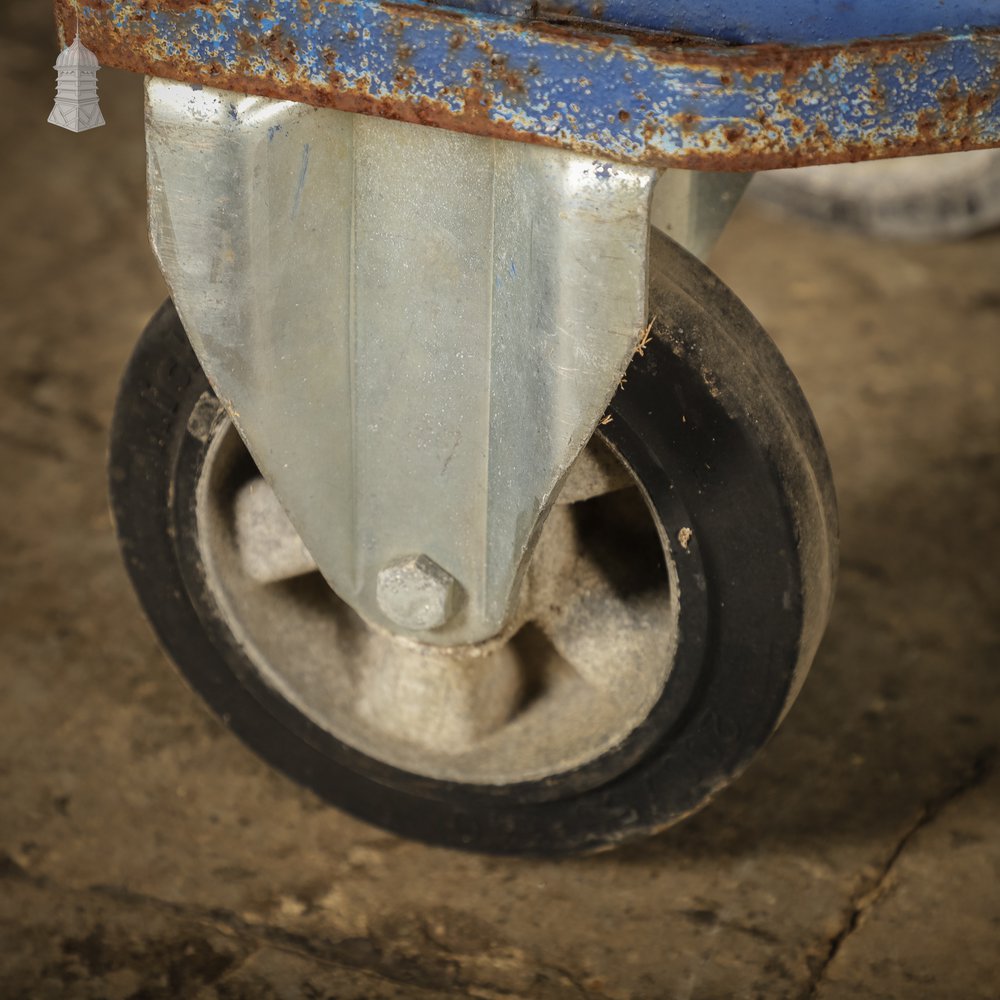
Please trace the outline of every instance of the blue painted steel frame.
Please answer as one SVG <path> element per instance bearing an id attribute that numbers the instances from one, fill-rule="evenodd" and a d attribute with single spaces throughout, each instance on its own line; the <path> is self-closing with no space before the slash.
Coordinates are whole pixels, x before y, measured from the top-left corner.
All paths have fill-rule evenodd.
<path id="1" fill-rule="evenodd" d="M 79 0 L 81 35 L 104 63 L 183 80 L 478 133 L 573 148 L 629 162 L 713 169 L 751 169 L 1000 145 L 1000 31 L 976 29 L 828 46 L 723 45 L 662 34 L 626 34 L 602 24 L 539 20 L 556 15 L 537 6 L 530 21 L 427 4 L 405 6 L 372 0 Z M 701 27 L 726 5 L 727 25 L 743 38 L 767 37 L 785 11 L 787 33 L 803 35 L 819 10 L 818 0 L 772 0 L 771 4 L 716 0 L 679 7 L 645 0 L 606 0 L 605 11 L 632 17 L 659 12 L 665 22 Z M 899 18 L 906 26 L 962 22 L 986 4 L 913 0 Z M 888 23 L 885 5 L 830 4 L 824 32 L 837 34 Z M 65 27 L 76 17 L 70 0 L 57 0 Z"/>
<path id="2" fill-rule="evenodd" d="M 957 33 L 973 28 L 1000 24 L 1000 0 L 570 0 L 563 2 L 553 1 L 552 9 L 636 28 L 694 34 L 736 44 L 771 42 L 805 45 L 839 43 L 891 35 L 912 35 L 930 32 Z"/>

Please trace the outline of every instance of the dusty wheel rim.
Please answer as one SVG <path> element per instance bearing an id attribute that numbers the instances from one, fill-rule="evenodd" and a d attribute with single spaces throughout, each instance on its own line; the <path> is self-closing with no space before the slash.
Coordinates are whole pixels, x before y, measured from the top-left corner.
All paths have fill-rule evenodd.
<path id="1" fill-rule="evenodd" d="M 293 530 L 273 499 L 265 501 L 270 521 L 242 514 L 249 496 L 258 512 L 269 490 L 219 404 L 206 392 L 199 406 L 214 410 L 196 486 L 195 533 L 207 585 L 219 615 L 265 683 L 325 732 L 362 754 L 394 768 L 439 781 L 504 788 L 575 771 L 623 746 L 661 698 L 673 664 L 676 645 L 679 583 L 669 545 L 637 486 L 556 505 L 544 526 L 523 587 L 520 610 L 511 628 L 493 643 L 442 651 L 388 635 L 364 622 L 336 597 L 309 562 L 262 568 L 260 536 L 277 549 L 276 536 Z"/>

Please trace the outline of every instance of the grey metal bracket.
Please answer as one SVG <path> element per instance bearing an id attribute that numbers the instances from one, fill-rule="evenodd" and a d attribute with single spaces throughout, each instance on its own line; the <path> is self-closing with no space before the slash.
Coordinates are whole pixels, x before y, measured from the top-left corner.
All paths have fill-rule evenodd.
<path id="1" fill-rule="evenodd" d="M 656 171 L 528 144 L 501 141 L 150 78 L 145 91 L 151 238 L 167 283 L 203 368 L 309 553 L 336 593 L 373 625 L 442 646 L 484 641 L 502 632 L 515 607 L 521 574 L 544 514 L 616 390 L 646 327 L 648 232 Z"/>

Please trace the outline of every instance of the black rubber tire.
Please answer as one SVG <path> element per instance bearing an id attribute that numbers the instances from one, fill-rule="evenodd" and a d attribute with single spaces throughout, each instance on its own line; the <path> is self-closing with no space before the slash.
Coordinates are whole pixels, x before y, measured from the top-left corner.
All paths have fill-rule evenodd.
<path id="1" fill-rule="evenodd" d="M 145 329 L 125 374 L 113 422 L 110 464 L 111 501 L 124 558 L 137 593 L 164 647 L 194 688 L 231 729 L 265 760 L 335 805 L 378 826 L 430 843 L 497 853 L 551 854 L 594 850 L 663 828 L 695 810 L 742 770 L 776 727 L 807 670 L 829 612 L 836 558 L 835 506 L 826 455 L 804 399 L 772 343 L 737 299 L 696 260 L 654 231 L 651 341 L 636 358 L 600 432 L 636 475 L 671 546 L 683 596 L 677 656 L 663 696 L 630 742 L 640 749 L 627 756 L 615 751 L 589 765 L 585 783 L 573 774 L 492 790 L 437 781 L 388 767 L 338 742 L 264 684 L 219 615 L 200 563 L 193 495 L 213 431 L 195 409 L 210 389 L 170 301 L 164 304 Z"/>

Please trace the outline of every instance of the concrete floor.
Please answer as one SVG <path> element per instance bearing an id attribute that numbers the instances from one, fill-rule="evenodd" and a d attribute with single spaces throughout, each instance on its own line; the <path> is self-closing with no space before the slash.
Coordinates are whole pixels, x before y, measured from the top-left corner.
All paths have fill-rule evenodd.
<path id="1" fill-rule="evenodd" d="M 843 566 L 837 609 L 810 679 L 780 733 L 742 780 L 681 828 L 607 856 L 555 862 L 495 860 L 406 843 L 339 814 L 263 766 L 202 709 L 159 653 L 126 582 L 107 517 L 103 476 L 106 433 L 118 377 L 136 334 L 165 293 L 145 240 L 140 81 L 107 71 L 101 75 L 107 128 L 77 136 L 47 125 L 55 53 L 44 1 L 8 0 L 0 14 L 4 115 L 0 367 L 0 995 L 6 998 L 321 997 L 730 998 L 1000 998 L 1000 712 L 998 488 L 1000 484 L 1000 236 L 944 246 L 878 245 L 741 210 L 714 263 L 777 339 L 810 396 L 832 456 L 842 504 Z"/>

